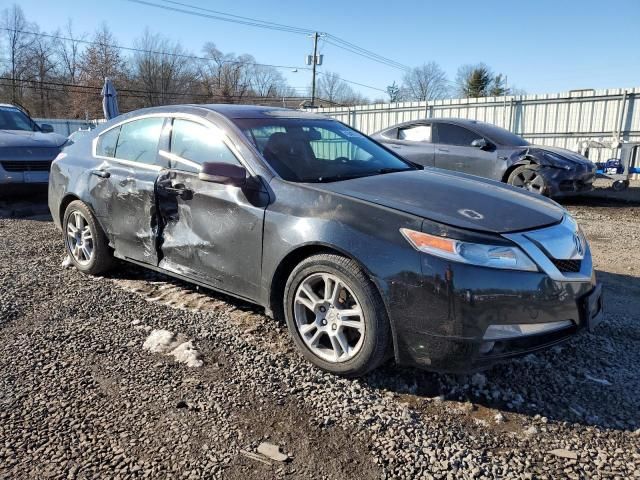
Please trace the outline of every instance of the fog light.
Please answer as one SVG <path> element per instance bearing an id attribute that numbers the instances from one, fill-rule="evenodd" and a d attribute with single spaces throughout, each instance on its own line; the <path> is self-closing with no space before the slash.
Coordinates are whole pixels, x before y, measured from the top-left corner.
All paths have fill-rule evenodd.
<path id="1" fill-rule="evenodd" d="M 487 329 L 483 337 L 483 340 L 488 341 L 492 341 L 520 337 L 530 335 L 535 335 L 544 333 L 548 333 L 570 327 L 574 323 L 570 320 L 566 320 L 562 321 L 536 324 L 522 324 L 500 325 L 490 325 Z"/>

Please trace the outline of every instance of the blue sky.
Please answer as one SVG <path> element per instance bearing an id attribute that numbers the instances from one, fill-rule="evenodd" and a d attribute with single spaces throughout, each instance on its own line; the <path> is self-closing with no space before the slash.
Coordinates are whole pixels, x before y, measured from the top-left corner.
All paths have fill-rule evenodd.
<path id="1" fill-rule="evenodd" d="M 181 1 L 224 12 L 327 32 L 412 67 L 429 60 L 439 63 L 453 81 L 458 65 L 483 61 L 496 71 L 508 75 L 509 82 L 531 93 L 549 93 L 580 88 L 608 88 L 640 86 L 640 0 L 611 0 L 607 2 L 586 0 L 497 1 L 363 0 L 329 0 L 319 1 L 297 0 L 183 0 Z M 37 22 L 43 31 L 53 31 L 71 18 L 77 30 L 91 33 L 103 22 L 107 23 L 121 45 L 131 45 L 146 27 L 180 41 L 192 53 L 199 54 L 203 43 L 212 40 L 223 52 L 250 53 L 260 62 L 278 64 L 304 66 L 304 56 L 311 52 L 312 41 L 305 36 L 250 27 L 170 12 L 121 0 L 55 0 L 19 0 L 28 20 Z M 325 54 L 323 70 L 337 72 L 344 78 L 383 89 L 394 80 L 401 82 L 401 71 L 376 63 L 330 45 L 321 43 L 321 53 Z M 310 72 L 283 70 L 292 86 L 307 86 L 310 82 Z M 384 97 L 382 92 L 354 87 L 371 98 Z"/>

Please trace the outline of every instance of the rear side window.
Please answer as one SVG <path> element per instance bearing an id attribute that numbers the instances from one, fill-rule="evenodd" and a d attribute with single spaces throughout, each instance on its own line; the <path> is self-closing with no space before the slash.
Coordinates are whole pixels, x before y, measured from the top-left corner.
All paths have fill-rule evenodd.
<path id="1" fill-rule="evenodd" d="M 96 150 L 96 154 L 100 156 L 108 157 L 113 158 L 115 155 L 116 146 L 118 138 L 120 131 L 120 127 L 116 127 L 100 135 L 98 139 Z"/>
<path id="2" fill-rule="evenodd" d="M 224 142 L 221 134 L 215 129 L 190 120 L 175 119 L 173 124 L 170 151 L 172 154 L 171 167 L 180 170 L 194 172 L 199 172 L 203 162 L 218 162 L 239 165 L 238 160 Z"/>
<path id="3" fill-rule="evenodd" d="M 437 143 L 450 145 L 463 146 L 470 146 L 473 140 L 481 138 L 481 136 L 465 128 L 456 125 L 440 123 L 436 125 L 437 135 Z"/>
<path id="4" fill-rule="evenodd" d="M 157 163 L 158 144 L 164 121 L 165 118 L 155 117 L 131 121 L 122 125 L 118 139 L 115 154 L 116 158 L 146 164 L 153 165 Z"/>
<path id="5" fill-rule="evenodd" d="M 416 125 L 408 127 L 399 129 L 398 135 L 398 139 L 409 141 L 424 142 L 431 142 L 431 125 Z"/>

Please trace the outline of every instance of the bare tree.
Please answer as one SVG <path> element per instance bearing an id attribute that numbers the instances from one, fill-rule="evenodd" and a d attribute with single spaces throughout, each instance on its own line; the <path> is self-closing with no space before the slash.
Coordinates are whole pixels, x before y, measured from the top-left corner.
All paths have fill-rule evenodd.
<path id="1" fill-rule="evenodd" d="M 20 6 L 14 4 L 13 6 L 2 11 L 2 19 L 0 25 L 2 26 L 4 39 L 7 44 L 9 59 L 9 71 L 11 87 L 11 99 L 12 103 L 21 103 L 23 98 L 24 89 L 23 78 L 28 66 L 28 62 L 29 46 L 32 39 L 32 35 L 27 33 L 32 26 L 28 23 Z"/>
<path id="2" fill-rule="evenodd" d="M 135 46 L 141 51 L 135 53 L 133 57 L 133 77 L 137 88 L 142 89 L 145 100 L 145 106 L 153 106 L 180 102 L 191 101 L 190 97 L 183 95 L 194 88 L 195 75 L 193 61 L 188 56 L 179 42 L 174 42 L 158 34 L 152 34 L 146 29 L 143 36 L 135 42 Z"/>
<path id="3" fill-rule="evenodd" d="M 252 93 L 259 97 L 282 97 L 290 94 L 290 90 L 284 77 L 277 69 L 272 67 L 259 65 L 252 65 L 249 69 L 249 76 Z"/>
<path id="4" fill-rule="evenodd" d="M 249 94 L 251 81 L 250 74 L 250 67 L 255 64 L 255 59 L 249 55 L 241 55 L 237 57 L 233 54 L 224 54 L 213 43 L 209 42 L 204 47 L 205 57 L 209 60 L 200 64 L 200 78 L 204 89 L 208 96 L 217 101 L 228 103 L 240 103 L 243 97 Z"/>
<path id="5" fill-rule="evenodd" d="M 58 37 L 65 37 L 65 39 L 61 38 L 55 39 L 54 45 L 62 71 L 62 75 L 66 83 L 70 83 L 74 85 L 77 83 L 80 71 L 80 64 L 82 48 L 83 43 L 86 38 L 86 34 L 75 35 L 72 21 L 70 18 L 61 34 L 59 30 L 54 35 Z"/>
<path id="6" fill-rule="evenodd" d="M 51 39 L 43 36 L 34 35 L 28 50 L 28 65 L 29 63 L 28 75 L 37 98 L 37 107 L 34 112 L 35 115 L 49 117 L 52 113 L 50 90 L 48 86 L 49 82 L 55 81 L 56 77 L 57 60 Z"/>
<path id="7" fill-rule="evenodd" d="M 445 73 L 437 63 L 433 62 L 429 62 L 412 69 L 404 75 L 402 87 L 402 96 L 408 100 L 419 101 L 431 100 L 445 98 L 449 93 L 448 81 Z"/>
<path id="8" fill-rule="evenodd" d="M 107 26 L 103 24 L 95 33 L 91 43 L 81 55 L 80 66 L 80 80 L 83 85 L 92 88 L 86 89 L 86 93 L 80 94 L 84 99 L 84 104 L 89 115 L 97 118 L 102 115 L 101 104 L 99 100 L 99 92 L 98 88 L 102 86 L 106 77 L 112 78 L 116 85 L 116 89 L 120 85 L 127 85 L 128 79 L 125 62 L 114 38 Z M 124 96 L 120 94 L 119 100 L 121 103 Z M 77 116 L 83 112 L 75 112 Z"/>
<path id="9" fill-rule="evenodd" d="M 366 104 L 370 102 L 365 96 L 355 91 L 348 83 L 341 79 L 340 75 L 334 72 L 325 72 L 318 78 L 317 85 L 317 95 L 319 99 L 341 104 L 348 105 Z"/>

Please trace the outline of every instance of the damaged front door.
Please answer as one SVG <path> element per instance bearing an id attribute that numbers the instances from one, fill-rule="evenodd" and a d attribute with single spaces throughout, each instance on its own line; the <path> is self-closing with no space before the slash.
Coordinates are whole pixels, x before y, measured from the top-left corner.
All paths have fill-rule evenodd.
<path id="1" fill-rule="evenodd" d="M 257 299 L 259 290 L 262 248 L 262 232 L 264 213 L 268 197 L 260 182 L 249 182 L 244 188 L 199 180 L 200 166 L 206 162 L 216 162 L 240 165 L 238 158 L 215 126 L 177 117 L 173 122 L 171 137 L 168 151 L 161 151 L 161 155 L 169 160 L 170 170 L 162 172 L 157 184 L 158 205 L 160 212 L 160 222 L 158 234 L 159 266 L 165 269 L 248 299 Z"/>

